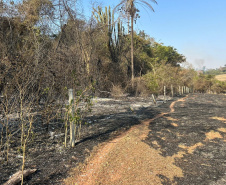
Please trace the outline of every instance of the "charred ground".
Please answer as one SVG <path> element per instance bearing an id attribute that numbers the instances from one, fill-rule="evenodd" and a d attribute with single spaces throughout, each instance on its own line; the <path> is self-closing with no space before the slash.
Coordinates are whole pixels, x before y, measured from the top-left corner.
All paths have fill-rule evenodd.
<path id="1" fill-rule="evenodd" d="M 224 184 L 226 179 L 225 175 L 226 169 L 226 139 L 225 135 L 226 123 L 225 118 L 226 96 L 222 95 L 193 94 L 188 96 L 185 102 L 182 101 L 175 104 L 175 112 L 156 119 L 149 126 L 150 131 L 148 137 L 143 141 L 153 148 L 160 151 L 162 156 L 167 157 L 175 157 L 176 166 L 182 169 L 183 173 L 183 177 L 176 177 L 173 181 L 161 174 L 157 174 L 162 180 L 162 184 L 171 184 L 176 182 L 178 184 Z M 26 168 L 37 168 L 38 171 L 26 179 L 25 184 L 62 184 L 61 180 L 67 176 L 70 169 L 75 167 L 82 163 L 90 154 L 94 147 L 101 143 L 109 141 L 143 120 L 152 118 L 158 114 L 165 112 L 169 112 L 169 106 L 172 100 L 158 106 L 148 103 L 152 101 L 149 99 L 137 99 L 114 100 L 110 100 L 99 104 L 94 111 L 93 115 L 87 116 L 86 121 L 89 123 L 83 127 L 82 141 L 73 148 L 64 149 L 63 144 L 64 136 L 60 133 L 64 133 L 64 124 L 60 120 L 50 123 L 50 129 L 47 133 L 45 127 L 40 119 L 33 125 L 35 126 L 33 138 L 28 145 Z M 15 140 L 11 143 L 10 158 L 8 166 L 2 158 L 1 163 L 1 174 L 0 183 L 6 182 L 9 178 L 9 176 L 20 170 L 21 163 L 20 152 L 18 151 L 19 141 Z M 136 106 L 138 102 L 144 102 Z M 53 137 L 49 134 L 53 132 Z"/>

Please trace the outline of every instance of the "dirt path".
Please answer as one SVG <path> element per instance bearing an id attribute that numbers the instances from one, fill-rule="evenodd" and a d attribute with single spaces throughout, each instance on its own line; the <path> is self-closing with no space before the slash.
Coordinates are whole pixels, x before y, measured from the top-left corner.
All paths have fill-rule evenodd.
<path id="1" fill-rule="evenodd" d="M 175 158 L 181 157 L 182 153 L 167 157 L 161 156 L 161 151 L 150 147 L 149 145 L 143 142 L 147 137 L 150 131 L 149 126 L 153 121 L 168 114 L 172 113 L 175 111 L 174 107 L 177 102 L 181 102 L 185 101 L 187 97 L 186 97 L 170 104 L 170 112 L 158 114 L 158 115 L 151 119 L 143 121 L 140 125 L 135 126 L 125 133 L 112 141 L 103 145 L 96 151 L 97 153 L 87 161 L 88 165 L 83 167 L 81 174 L 76 177 L 69 178 L 64 182 L 67 184 L 71 184 L 75 183 L 83 185 L 106 184 L 113 185 L 113 184 L 117 185 L 121 184 L 125 185 L 138 184 L 146 185 L 154 184 L 152 185 L 161 184 L 162 180 L 160 177 L 160 174 L 165 177 L 167 177 L 172 183 L 175 177 L 183 177 L 183 173 L 181 169 L 175 165 Z M 200 145 L 190 148 L 191 151 Z M 170 120 L 175 120 L 172 118 L 168 117 L 166 118 Z M 175 122 L 174 126 L 177 126 Z"/>

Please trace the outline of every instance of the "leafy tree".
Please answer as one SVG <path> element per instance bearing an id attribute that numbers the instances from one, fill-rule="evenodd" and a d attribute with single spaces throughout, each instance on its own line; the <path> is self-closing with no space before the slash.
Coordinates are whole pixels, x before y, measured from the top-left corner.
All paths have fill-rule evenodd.
<path id="1" fill-rule="evenodd" d="M 150 64 L 149 64 L 152 59 L 153 55 L 153 50 L 151 46 L 151 42 L 150 38 L 146 35 L 144 35 L 140 36 L 140 32 L 139 34 L 134 33 L 134 75 L 137 76 L 141 76 L 151 70 Z M 145 34 L 144 32 L 143 34 Z"/>
<path id="2" fill-rule="evenodd" d="M 153 58 L 155 62 L 160 63 L 163 61 L 167 64 L 171 64 L 173 66 L 178 67 L 180 63 L 186 62 L 184 61 L 186 60 L 185 57 L 183 55 L 179 54 L 175 48 L 171 46 L 165 46 L 162 44 L 158 44 L 160 43 L 155 42 L 152 48 L 153 48 L 153 52 L 154 54 Z"/>
<path id="3" fill-rule="evenodd" d="M 147 87 L 150 91 L 152 93 L 156 94 L 163 93 L 164 86 L 165 86 L 169 89 L 171 86 L 172 84 L 175 88 L 180 82 L 180 81 L 178 78 L 180 69 L 181 68 L 172 66 L 171 64 L 160 63 L 155 65 L 155 71 L 153 72 L 154 71 L 149 72 L 143 76 L 143 78 Z"/>

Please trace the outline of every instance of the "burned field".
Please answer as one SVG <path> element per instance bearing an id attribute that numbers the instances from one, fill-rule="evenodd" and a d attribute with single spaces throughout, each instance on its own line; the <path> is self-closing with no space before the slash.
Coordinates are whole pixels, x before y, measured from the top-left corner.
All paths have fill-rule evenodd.
<path id="1" fill-rule="evenodd" d="M 135 98 L 129 99 L 100 101 L 94 102 L 94 108 L 92 115 L 87 116 L 86 121 L 89 124 L 84 125 L 82 133 L 82 140 L 73 148 L 64 148 L 63 144 L 64 138 L 64 123 L 59 120 L 56 120 L 50 124 L 50 130 L 47 132 L 40 118 L 34 125 L 34 134 L 27 147 L 27 153 L 26 168 L 36 168 L 38 171 L 26 178 L 25 184 L 62 184 L 62 180 L 68 176 L 71 169 L 83 163 L 87 157 L 91 155 L 93 149 L 101 143 L 108 142 L 124 133 L 135 125 L 139 125 L 144 120 L 151 119 L 162 113 L 167 113 L 150 122 L 148 126 L 149 131 L 147 137 L 142 141 L 146 144 L 163 160 L 164 164 L 157 160 L 153 165 L 159 166 L 171 162 L 176 166 L 176 170 L 170 176 L 169 172 L 159 171 L 155 174 L 160 180 L 162 184 L 226 184 L 226 178 L 226 114 L 225 110 L 226 106 L 226 95 L 191 94 L 183 101 L 179 101 L 174 104 L 174 112 L 170 112 L 170 104 L 180 98 L 175 98 L 165 103 L 161 103 L 157 106 L 153 106 L 151 99 L 143 99 Z M 12 174 L 20 170 L 21 164 L 21 154 L 18 149 L 19 141 L 19 132 L 17 138 L 11 142 L 9 157 L 9 164 L 7 165 L 4 161 L 3 155 L 1 155 L 0 177 L 0 184 L 6 182 Z"/>
<path id="2" fill-rule="evenodd" d="M 33 174 L 26 178 L 24 184 L 61 184 L 61 180 L 67 176 L 70 169 L 77 166 L 85 160 L 85 158 L 89 156 L 94 147 L 101 143 L 108 141 L 119 135 L 130 128 L 134 125 L 139 124 L 139 120 L 147 117 L 143 112 L 152 104 L 152 99 L 134 98 L 123 98 L 123 100 L 107 99 L 103 99 L 95 99 L 94 102 L 93 111 L 85 119 L 86 124 L 83 125 L 82 131 L 81 142 L 76 144 L 75 148 L 64 148 L 64 122 L 60 120 L 55 120 L 49 124 L 49 131 L 46 130 L 46 124 L 42 122 L 41 117 L 37 116 L 36 121 L 33 125 L 34 126 L 32 138 L 30 140 L 27 145 L 25 169 L 30 168 L 38 170 Z M 8 165 L 5 161 L 6 154 L 1 151 L 0 160 L 0 184 L 5 182 L 15 173 L 21 169 L 22 161 L 22 153 L 20 150 L 20 133 L 17 131 L 11 140 Z M 12 123 L 15 131 L 19 130 L 16 124 L 18 119 L 12 119 Z M 152 109 L 148 116 L 152 117 L 159 113 Z"/>
<path id="3" fill-rule="evenodd" d="M 175 165 L 182 169 L 183 174 L 182 177 L 176 177 L 172 180 L 161 174 L 158 175 L 162 180 L 162 184 L 170 184 L 174 183 L 181 184 L 215 184 L 222 185 L 226 183 L 226 96 L 222 95 L 194 94 L 189 96 L 185 101 L 177 102 L 174 107 L 175 108 L 175 112 L 166 115 L 156 120 L 149 126 L 150 130 L 148 137 L 145 142 L 152 147 L 160 151 L 161 155 L 165 157 L 169 157 L 174 159 Z"/>

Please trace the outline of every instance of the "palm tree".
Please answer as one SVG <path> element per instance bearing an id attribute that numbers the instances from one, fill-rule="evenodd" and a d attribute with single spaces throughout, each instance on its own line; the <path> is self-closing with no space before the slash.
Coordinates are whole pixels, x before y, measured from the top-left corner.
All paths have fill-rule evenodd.
<path id="1" fill-rule="evenodd" d="M 140 11 L 136 8 L 136 4 L 140 4 L 140 5 L 148 7 L 150 10 L 154 12 L 154 10 L 150 3 L 152 2 L 157 4 L 157 1 L 155 0 L 121 0 L 121 1 L 115 8 L 115 9 L 119 8 L 125 12 L 125 14 L 129 16 L 130 17 L 131 25 L 131 69 L 132 77 L 131 75 L 132 89 L 134 86 L 134 46 L 133 42 L 134 24 L 134 20 L 138 14 L 136 13 Z"/>

